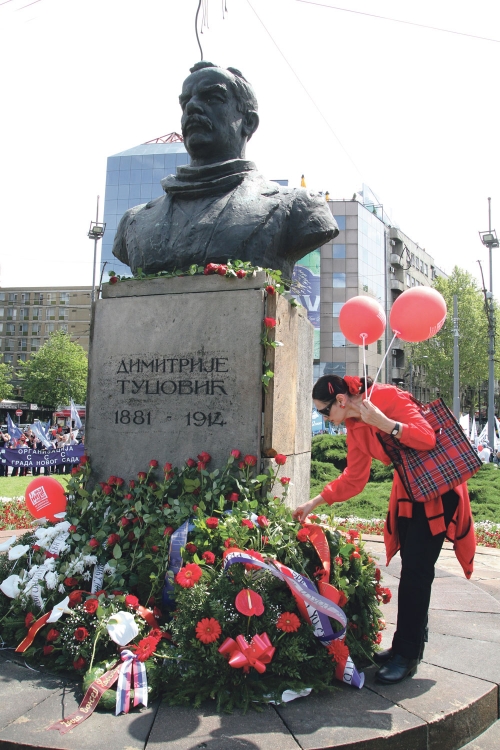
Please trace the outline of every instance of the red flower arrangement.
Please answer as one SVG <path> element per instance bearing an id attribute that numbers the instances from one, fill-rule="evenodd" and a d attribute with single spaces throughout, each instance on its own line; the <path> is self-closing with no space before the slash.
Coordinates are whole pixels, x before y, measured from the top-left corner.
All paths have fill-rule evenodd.
<path id="1" fill-rule="evenodd" d="M 276 626 L 278 629 L 289 633 L 297 631 L 301 624 L 299 618 L 293 613 L 287 612 L 283 612 L 280 616 L 277 621 Z"/>
<path id="2" fill-rule="evenodd" d="M 213 618 L 204 618 L 198 622 L 196 626 L 196 638 L 206 645 L 217 640 L 220 636 L 222 631 L 219 622 Z"/>
<path id="3" fill-rule="evenodd" d="M 202 575 L 202 571 L 201 567 L 193 563 L 189 563 L 181 568 L 179 572 L 176 575 L 174 581 L 184 588 L 190 588 L 196 584 L 200 579 Z"/>

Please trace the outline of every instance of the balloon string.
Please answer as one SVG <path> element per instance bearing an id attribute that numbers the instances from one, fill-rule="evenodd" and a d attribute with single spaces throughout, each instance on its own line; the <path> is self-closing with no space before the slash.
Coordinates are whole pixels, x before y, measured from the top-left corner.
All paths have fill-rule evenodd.
<path id="1" fill-rule="evenodd" d="M 371 400 L 371 396 L 376 382 L 381 371 L 384 363 L 391 348 L 399 332 L 395 332 L 393 337 L 385 353 L 381 363 L 378 369 L 374 380 L 372 389 L 367 399 L 369 401 Z"/>
<path id="2" fill-rule="evenodd" d="M 365 333 L 361 333 L 360 335 L 363 341 L 363 346 L 362 344 L 363 352 L 363 371 L 365 382 L 365 391 L 367 388 L 367 375 L 366 354 L 366 349 L 365 342 L 368 336 L 369 335 Z"/>

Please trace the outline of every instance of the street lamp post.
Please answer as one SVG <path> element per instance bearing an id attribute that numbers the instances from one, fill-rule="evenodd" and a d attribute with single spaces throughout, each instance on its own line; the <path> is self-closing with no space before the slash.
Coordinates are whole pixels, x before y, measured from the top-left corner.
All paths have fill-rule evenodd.
<path id="1" fill-rule="evenodd" d="M 104 236 L 106 224 L 99 222 L 99 196 L 97 196 L 96 222 L 91 222 L 88 237 L 94 240 L 93 272 L 93 277 L 91 297 L 92 304 L 95 300 L 96 274 L 97 242 Z"/>
<path id="2" fill-rule="evenodd" d="M 489 366 L 488 389 L 488 442 L 491 450 L 494 450 L 495 426 L 494 395 L 495 386 L 494 379 L 495 332 L 494 308 L 493 297 L 492 248 L 499 248 L 499 242 L 496 235 L 496 231 L 491 229 L 491 198 L 488 198 L 489 214 L 489 231 L 479 233 L 482 243 L 489 249 L 489 262 L 490 284 L 489 292 L 485 292 L 488 321 L 488 362 Z"/>

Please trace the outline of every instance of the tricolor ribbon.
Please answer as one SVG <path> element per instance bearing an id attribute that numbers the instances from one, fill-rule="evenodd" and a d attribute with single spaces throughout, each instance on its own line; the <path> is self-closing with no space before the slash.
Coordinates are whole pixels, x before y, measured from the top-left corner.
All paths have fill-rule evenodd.
<path id="1" fill-rule="evenodd" d="M 182 561 L 181 548 L 185 547 L 189 530 L 195 527 L 187 520 L 172 534 L 169 547 L 169 561 L 165 577 L 162 598 L 163 606 L 173 606 L 174 602 L 172 594 L 174 589 L 174 578 L 182 566 Z"/>
<path id="2" fill-rule="evenodd" d="M 117 685 L 116 708 L 115 715 L 122 713 L 128 713 L 130 708 L 130 695 L 132 679 L 133 679 L 134 695 L 133 703 L 134 707 L 140 703 L 146 707 L 148 698 L 147 689 L 147 680 L 146 669 L 144 663 L 140 661 L 135 653 L 128 649 L 123 649 L 120 654 L 122 662 L 120 667 Z"/>
<path id="3" fill-rule="evenodd" d="M 249 672 L 251 666 L 262 675 L 266 670 L 266 664 L 270 663 L 275 652 L 267 633 L 263 633 L 259 635 L 254 635 L 250 644 L 248 643 L 243 635 L 237 636 L 236 640 L 229 638 L 225 640 L 218 650 L 221 654 L 229 655 L 229 665 L 234 668 L 243 668 L 245 672 Z"/>

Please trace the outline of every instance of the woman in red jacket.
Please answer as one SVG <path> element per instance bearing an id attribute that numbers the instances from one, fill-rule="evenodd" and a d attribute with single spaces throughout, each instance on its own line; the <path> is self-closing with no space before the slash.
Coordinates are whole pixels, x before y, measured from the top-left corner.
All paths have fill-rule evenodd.
<path id="1" fill-rule="evenodd" d="M 399 549 L 402 561 L 398 598 L 397 627 L 391 648 L 376 655 L 376 661 L 383 666 L 376 673 L 377 682 L 392 684 L 414 674 L 421 659 L 426 638 L 428 612 L 435 565 L 446 537 L 454 543 L 455 552 L 467 578 L 472 574 L 475 545 L 475 538 L 466 483 L 438 498 L 424 503 L 411 502 L 399 477 L 395 471 L 384 533 L 388 564 Z M 394 386 L 381 384 L 372 387 L 372 380 L 368 377 L 368 392 L 363 378 L 326 375 L 318 380 L 313 389 L 313 400 L 318 411 L 336 425 L 345 422 L 347 429 L 347 467 L 339 477 L 325 487 L 321 494 L 295 509 L 293 516 L 301 522 L 322 503 L 330 504 L 344 501 L 360 493 L 369 479 L 372 457 L 387 465 L 391 462 L 377 438 L 377 433 L 391 434 L 404 445 L 420 450 L 429 450 L 435 446 L 435 433 L 408 394 Z M 369 402 L 365 396 L 371 392 Z"/>

